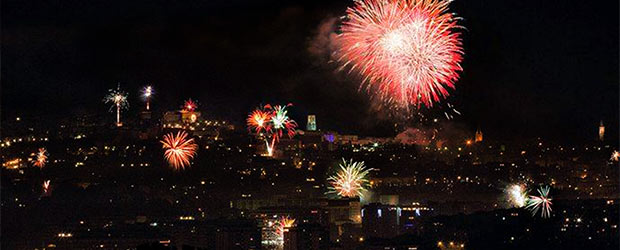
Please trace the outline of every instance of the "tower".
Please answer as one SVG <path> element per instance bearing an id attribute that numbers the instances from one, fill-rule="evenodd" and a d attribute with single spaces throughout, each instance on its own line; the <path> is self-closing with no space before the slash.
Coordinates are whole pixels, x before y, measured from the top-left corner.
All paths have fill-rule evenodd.
<path id="1" fill-rule="evenodd" d="M 482 142 L 483 140 L 483 134 L 479 127 L 475 133 L 475 142 Z"/>
<path id="2" fill-rule="evenodd" d="M 599 132 L 599 140 L 602 141 L 604 140 L 605 127 L 602 120 L 600 121 Z"/>
<path id="3" fill-rule="evenodd" d="M 307 118 L 307 125 L 306 130 L 309 131 L 316 131 L 316 119 L 315 115 L 308 115 Z"/>

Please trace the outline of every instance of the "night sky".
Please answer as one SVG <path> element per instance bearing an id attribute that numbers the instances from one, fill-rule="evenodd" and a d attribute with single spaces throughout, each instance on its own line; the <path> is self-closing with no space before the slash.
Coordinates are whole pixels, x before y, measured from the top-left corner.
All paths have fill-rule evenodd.
<path id="1" fill-rule="evenodd" d="M 135 115 L 143 105 L 138 96 L 140 88 L 148 83 L 154 86 L 156 94 L 153 104 L 157 110 L 170 110 L 179 106 L 187 98 L 197 99 L 206 115 L 231 120 L 240 124 L 250 110 L 262 103 L 293 103 L 292 116 L 305 128 L 305 114 L 315 113 L 319 128 L 368 135 L 393 135 L 390 119 L 371 109 L 367 92 L 358 91 L 359 78 L 336 70 L 337 66 L 310 48 L 322 34 L 321 27 L 341 16 L 352 1 L 226 1 L 214 0 L 192 1 L 164 1 L 4 0 L 2 4 L 2 120 L 12 119 L 16 116 L 40 116 L 53 119 L 79 114 L 90 113 L 112 116 L 101 101 L 107 90 L 119 82 L 130 95 L 130 114 Z M 451 122 L 472 131 L 480 126 L 489 138 L 506 139 L 541 136 L 546 138 L 580 140 L 596 138 L 598 122 L 603 119 L 612 135 L 618 137 L 618 1 L 525 0 L 521 1 L 473 0 L 458 0 L 451 4 L 451 10 L 462 17 L 465 58 L 461 78 L 449 99 L 462 114 Z"/>

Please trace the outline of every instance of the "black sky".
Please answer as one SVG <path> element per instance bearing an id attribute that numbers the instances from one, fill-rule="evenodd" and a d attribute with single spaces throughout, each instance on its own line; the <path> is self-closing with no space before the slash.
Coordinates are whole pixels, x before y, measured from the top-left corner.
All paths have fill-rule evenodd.
<path id="1" fill-rule="evenodd" d="M 293 118 L 305 122 L 304 115 L 311 112 L 318 115 L 319 128 L 367 134 L 389 134 L 389 121 L 378 119 L 378 115 L 370 110 L 366 93 L 358 91 L 357 79 L 335 71 L 335 66 L 319 59 L 308 52 L 308 47 L 322 22 L 342 15 L 351 1 L 164 1 L 4 0 L 2 4 L 2 119 L 40 115 L 58 117 L 89 112 L 103 113 L 108 109 L 100 102 L 107 90 L 119 82 L 130 94 L 131 112 L 136 112 L 141 104 L 138 98 L 138 89 L 150 82 L 158 92 L 153 104 L 160 109 L 172 109 L 189 97 L 198 100 L 209 115 L 241 122 L 249 110 L 261 103 L 294 103 Z M 458 0 L 451 4 L 451 10 L 463 18 L 465 52 L 464 71 L 449 100 L 463 114 L 452 121 L 470 129 L 480 126 L 490 137 L 510 139 L 527 136 L 580 139 L 595 137 L 598 120 L 604 120 L 612 134 L 617 135 L 618 121 L 618 1 L 582 1 L 540 0 L 506 1 L 488 0 L 480 1 Z"/>

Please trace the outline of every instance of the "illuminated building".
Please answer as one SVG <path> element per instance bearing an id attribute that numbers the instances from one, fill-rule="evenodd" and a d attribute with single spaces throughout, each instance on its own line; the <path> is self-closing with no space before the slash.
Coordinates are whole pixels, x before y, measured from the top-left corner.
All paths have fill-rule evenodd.
<path id="1" fill-rule="evenodd" d="M 316 126 L 316 116 L 314 115 L 308 115 L 307 120 L 307 125 L 306 130 L 311 131 L 316 131 L 317 127 Z"/>
<path id="2" fill-rule="evenodd" d="M 400 206 L 401 210 L 400 221 L 400 229 L 403 230 L 399 233 L 414 233 L 418 227 L 421 223 L 421 218 L 424 216 L 429 217 L 433 215 L 433 209 L 423 205 L 417 202 L 414 202 L 409 205 L 404 205 Z"/>
<path id="3" fill-rule="evenodd" d="M 479 129 L 481 128 L 478 128 L 475 134 L 475 142 L 482 142 L 483 140 L 483 134 L 481 130 Z"/>
<path id="4" fill-rule="evenodd" d="M 2 167 L 4 167 L 6 169 L 17 169 L 22 168 L 26 166 L 26 163 L 20 158 L 17 158 L 9 160 L 3 162 Z"/>
<path id="5" fill-rule="evenodd" d="M 599 140 L 602 141 L 604 140 L 605 127 L 602 120 L 600 121 L 599 132 Z"/>
<path id="6" fill-rule="evenodd" d="M 201 115 L 201 113 L 196 111 L 191 111 L 183 110 L 181 111 L 180 112 L 181 116 L 181 120 L 186 123 L 192 123 L 196 122 Z"/>
<path id="7" fill-rule="evenodd" d="M 399 203 L 399 196 L 397 195 L 380 195 L 379 198 L 379 202 L 383 204 L 385 204 L 397 206 Z"/>
<path id="8" fill-rule="evenodd" d="M 284 244 L 283 249 L 286 250 L 309 249 L 328 249 L 329 245 L 329 233 L 325 228 L 318 224 L 301 224 L 291 228 L 284 233 Z"/>
<path id="9" fill-rule="evenodd" d="M 247 220 L 228 220 L 216 224 L 215 237 L 215 249 L 261 249 L 261 233 L 260 229 L 255 222 Z"/>
<path id="10" fill-rule="evenodd" d="M 371 203 L 362 207 L 362 225 L 365 237 L 368 238 L 376 237 L 381 238 L 391 238 L 397 236 L 399 232 L 400 218 L 402 211 L 400 207 L 392 205 L 387 205 L 379 203 Z"/>

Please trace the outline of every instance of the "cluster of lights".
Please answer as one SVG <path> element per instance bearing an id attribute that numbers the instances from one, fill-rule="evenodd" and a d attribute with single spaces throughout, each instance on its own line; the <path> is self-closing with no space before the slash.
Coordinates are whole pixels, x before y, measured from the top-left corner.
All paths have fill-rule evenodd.
<path id="1" fill-rule="evenodd" d="M 0 143 L 0 147 L 8 147 L 15 143 L 24 142 L 24 141 L 31 142 L 44 141 L 48 141 L 48 139 L 47 137 L 43 137 L 39 138 L 32 136 L 24 138 L 18 137 L 20 138 L 6 138 L 3 140 L 5 141 Z"/>
<path id="2" fill-rule="evenodd" d="M 440 241 L 438 241 L 437 245 L 440 249 L 449 248 L 451 249 L 458 248 L 464 249 L 465 247 L 466 246 L 462 243 L 456 243 L 451 241 L 446 244 L 444 242 Z"/>
<path id="3" fill-rule="evenodd" d="M 68 233 L 60 232 L 62 233 L 58 233 L 57 236 L 60 238 L 68 238 L 73 237 L 73 234 L 72 233 Z"/>
<path id="4" fill-rule="evenodd" d="M 192 221 L 196 219 L 192 216 L 181 216 L 180 215 L 179 220 L 186 221 Z"/>

